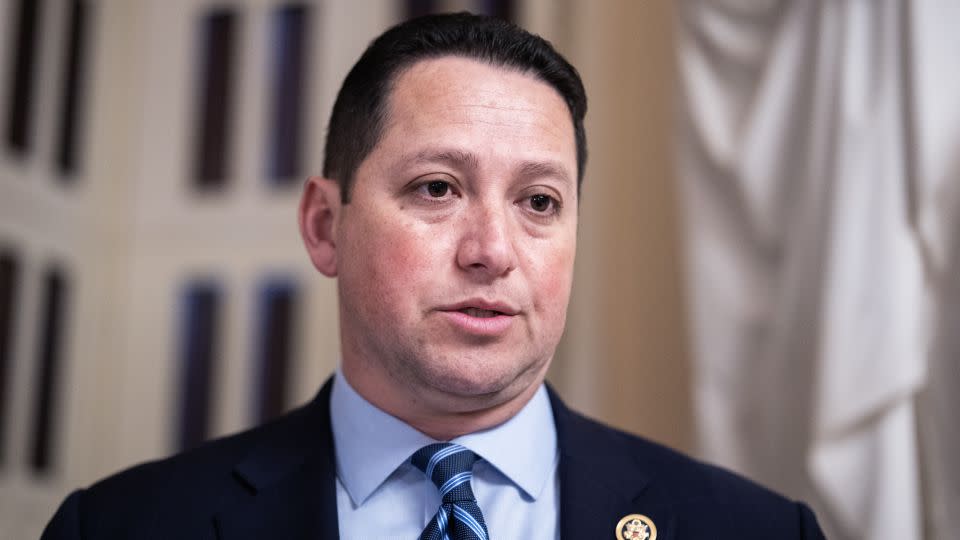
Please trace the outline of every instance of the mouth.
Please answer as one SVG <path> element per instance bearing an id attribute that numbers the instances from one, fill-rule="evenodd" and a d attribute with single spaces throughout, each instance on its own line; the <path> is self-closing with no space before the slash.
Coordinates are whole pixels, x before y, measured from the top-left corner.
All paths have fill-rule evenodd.
<path id="1" fill-rule="evenodd" d="M 441 311 L 461 313 L 468 316 L 476 318 L 493 318 L 501 316 L 511 316 L 518 315 L 520 310 L 509 303 L 501 301 L 488 300 L 479 298 L 475 298 L 456 303 L 445 305 L 439 308 Z"/>
<path id="2" fill-rule="evenodd" d="M 500 311 L 473 307 L 468 307 L 456 310 L 469 316 L 479 318 L 490 318 L 508 314 Z"/>
<path id="3" fill-rule="evenodd" d="M 447 322 L 465 335 L 487 338 L 498 338 L 507 335 L 517 322 L 520 311 L 507 303 L 473 299 L 461 303 L 444 306 L 439 310 Z"/>

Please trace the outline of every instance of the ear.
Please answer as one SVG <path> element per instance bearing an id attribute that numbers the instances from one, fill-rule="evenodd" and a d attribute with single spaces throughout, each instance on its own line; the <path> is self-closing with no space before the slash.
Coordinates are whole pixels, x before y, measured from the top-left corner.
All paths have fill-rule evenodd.
<path id="1" fill-rule="evenodd" d="M 336 227 L 341 207 L 339 186 L 336 181 L 320 177 L 310 177 L 305 185 L 299 207 L 298 218 L 301 235 L 312 262 L 319 272 L 329 277 L 337 276 Z"/>

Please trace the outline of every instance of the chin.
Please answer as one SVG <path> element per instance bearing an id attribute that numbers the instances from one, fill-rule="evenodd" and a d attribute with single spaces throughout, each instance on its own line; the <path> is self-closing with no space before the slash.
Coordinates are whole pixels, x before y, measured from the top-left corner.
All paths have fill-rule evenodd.
<path id="1" fill-rule="evenodd" d="M 488 396 L 493 397 L 501 394 L 511 386 L 510 382 L 505 382 L 499 379 L 490 379 L 489 377 L 477 378 L 466 377 L 461 374 L 455 374 L 455 376 L 445 377 L 433 381 L 432 387 L 445 393 L 461 397 L 483 397 Z"/>
<path id="2" fill-rule="evenodd" d="M 528 363 L 525 368 L 518 372 L 515 366 L 508 366 L 462 360 L 458 362 L 441 362 L 433 366 L 421 366 L 426 368 L 422 374 L 427 385 L 445 394 L 465 398 L 488 398 L 494 401 L 508 400 L 520 394 L 532 385 L 537 385 L 542 379 L 548 362 L 536 362 Z"/>

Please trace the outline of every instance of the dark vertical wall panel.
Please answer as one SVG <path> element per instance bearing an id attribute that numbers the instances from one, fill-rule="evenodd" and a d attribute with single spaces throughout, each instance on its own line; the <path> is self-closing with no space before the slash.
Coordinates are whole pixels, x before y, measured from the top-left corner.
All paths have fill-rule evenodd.
<path id="1" fill-rule="evenodd" d="M 10 384 L 12 380 L 12 360 L 14 343 L 15 305 L 18 295 L 19 266 L 13 252 L 3 251 L 0 255 L 0 463 L 5 462 L 6 435 L 8 431 L 9 420 Z"/>
<path id="2" fill-rule="evenodd" d="M 471 12 L 488 15 L 500 18 L 511 22 L 515 22 L 516 8 L 514 0 L 473 0 L 472 4 L 469 8 Z M 405 0 L 403 18 L 407 19 L 429 14 L 442 12 L 445 11 L 444 6 L 436 0 Z"/>
<path id="3" fill-rule="evenodd" d="M 512 0 L 476 0 L 477 6 L 476 8 L 478 12 L 505 20 L 511 22 L 515 22 L 516 11 L 515 8 L 515 2 Z"/>
<path id="4" fill-rule="evenodd" d="M 436 0 L 406 0 L 405 5 L 405 12 L 402 16 L 407 19 L 429 14 L 436 12 L 438 8 Z"/>
<path id="5" fill-rule="evenodd" d="M 304 98 L 307 68 L 308 37 L 310 33 L 310 10 L 304 5 L 288 5 L 279 8 L 273 13 L 271 33 L 272 77 L 270 136 L 267 142 L 268 177 L 276 184 L 288 185 L 298 181 L 301 170 L 301 160 L 303 145 L 303 121 L 306 117 Z"/>
<path id="6" fill-rule="evenodd" d="M 84 102 L 84 81 L 86 77 L 86 57 L 87 29 L 89 25 L 89 2 L 82 0 L 73 0 L 70 5 L 65 43 L 63 70 L 63 82 L 59 120 L 61 122 L 56 145 L 56 164 L 64 180 L 70 179 L 79 166 L 78 143 L 78 135 L 82 118 L 81 107 Z"/>
<path id="7" fill-rule="evenodd" d="M 18 154 L 25 154 L 31 147 L 31 128 L 35 106 L 35 87 L 40 44 L 39 35 L 40 16 L 42 4 L 41 0 L 20 0 L 9 22 L 11 26 L 4 31 L 4 45 L 9 46 L 10 56 L 8 80 L 11 85 L 7 107 L 6 132 L 6 142 L 9 149 Z"/>
<path id="8" fill-rule="evenodd" d="M 211 390 L 215 369 L 215 361 L 219 346 L 220 292 L 215 284 L 203 282 L 188 284 L 183 299 L 180 342 L 180 358 L 179 403 L 177 437 L 177 449 L 184 450 L 197 446 L 209 437 L 212 398 Z"/>
<path id="9" fill-rule="evenodd" d="M 266 282 L 259 291 L 258 306 L 258 340 L 255 352 L 255 370 L 256 420 L 261 423 L 279 416 L 284 411 L 288 389 L 288 376 L 294 350 L 297 308 L 297 290 L 295 284 L 288 281 L 276 280 Z"/>
<path id="10" fill-rule="evenodd" d="M 195 129 L 194 182 L 199 189 L 222 187 L 227 181 L 229 152 L 231 142 L 233 85 L 237 26 L 237 14 L 228 10 L 218 10 L 207 15 L 202 19 L 200 27 L 198 74 L 199 94 L 197 102 L 198 109 L 193 118 L 196 122 Z"/>
<path id="11" fill-rule="evenodd" d="M 58 268 L 52 268 L 47 273 L 44 280 L 44 294 L 41 306 L 37 350 L 37 370 L 35 402 L 29 458 L 31 467 L 35 473 L 44 473 L 50 469 L 55 446 L 58 441 L 54 430 L 57 426 L 56 417 L 58 412 L 59 382 L 62 366 L 61 358 L 63 347 L 64 328 L 67 318 L 69 283 L 63 271 Z"/>

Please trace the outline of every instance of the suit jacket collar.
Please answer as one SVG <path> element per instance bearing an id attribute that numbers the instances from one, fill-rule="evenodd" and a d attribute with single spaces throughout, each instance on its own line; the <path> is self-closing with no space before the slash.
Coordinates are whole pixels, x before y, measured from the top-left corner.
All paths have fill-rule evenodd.
<path id="1" fill-rule="evenodd" d="M 591 421 L 567 408 L 552 388 L 548 386 L 556 425 L 560 450 L 559 472 L 560 478 L 560 529 L 562 539 L 601 538 L 613 538 L 619 521 L 629 514 L 649 515 L 651 508 L 648 492 L 653 478 L 642 458 L 630 450 L 635 445 L 624 444 L 626 435 Z M 657 538 L 663 540 L 669 537 L 659 532 Z M 659 512 L 659 518 L 668 518 L 665 514 Z"/>
<path id="2" fill-rule="evenodd" d="M 224 510 L 215 517 L 218 536 L 224 540 L 240 540 L 260 538 L 311 539 L 338 538 L 336 487 L 336 469 L 329 411 L 329 397 L 333 382 L 329 379 L 312 402 L 264 428 L 265 432 L 260 435 L 261 444 L 234 468 L 234 475 L 241 487 L 223 506 Z"/>
<path id="3" fill-rule="evenodd" d="M 329 400 L 332 384 L 330 378 L 310 404 L 263 428 L 260 445 L 235 467 L 234 474 L 240 488 L 224 500 L 223 509 L 215 518 L 218 535 L 222 540 L 241 540 L 267 537 L 325 539 L 338 537 L 335 455 L 330 420 Z M 652 480 L 651 465 L 635 454 L 622 438 L 627 436 L 593 422 L 570 410 L 548 385 L 560 451 L 560 530 L 562 539 L 612 538 L 617 524 L 627 514 L 639 513 L 652 517 L 658 525 L 658 540 L 669 540 L 669 524 L 674 518 L 650 488 Z"/>

